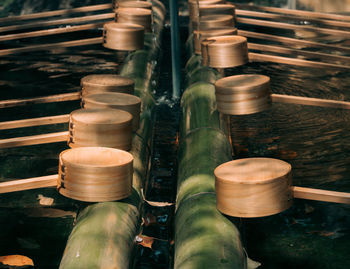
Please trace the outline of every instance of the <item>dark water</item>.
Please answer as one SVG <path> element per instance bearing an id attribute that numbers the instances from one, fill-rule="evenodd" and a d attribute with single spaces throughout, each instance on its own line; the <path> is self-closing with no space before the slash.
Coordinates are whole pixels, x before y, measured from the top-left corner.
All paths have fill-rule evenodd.
<path id="1" fill-rule="evenodd" d="M 293 170 L 293 185 L 348 192 L 350 191 L 350 129 L 349 125 L 350 115 L 349 110 L 305 106 L 299 105 L 274 103 L 270 110 L 253 115 L 241 116 L 231 116 L 231 136 L 235 153 L 237 158 L 250 157 L 269 157 L 281 159 L 291 163 Z M 245 226 L 244 240 L 249 254 L 253 259 L 262 263 L 261 268 L 349 268 L 350 260 L 350 206 L 344 205 L 302 200 L 296 200 L 294 206 L 285 212 L 278 215 L 264 218 L 244 220 Z M 350 101 L 350 72 L 338 72 L 316 69 L 264 63 L 252 63 L 246 66 L 226 71 L 228 75 L 254 73 L 267 75 L 271 77 L 271 87 L 273 93 L 285 94 L 329 99 Z M 253 29 L 259 32 L 272 33 L 301 39 L 300 33 L 280 30 L 276 31 L 262 27 Z M 333 39 L 326 36 L 314 35 L 306 40 L 328 43 Z M 349 41 L 342 38 L 335 38 L 334 43 L 348 47 Z M 275 6 L 286 6 L 288 1 L 275 1 Z M 260 4 L 271 4 L 270 1 L 254 1 Z M 302 7 L 302 3 L 307 1 L 297 1 L 297 7 Z M 348 2 L 343 0 L 344 5 Z"/>

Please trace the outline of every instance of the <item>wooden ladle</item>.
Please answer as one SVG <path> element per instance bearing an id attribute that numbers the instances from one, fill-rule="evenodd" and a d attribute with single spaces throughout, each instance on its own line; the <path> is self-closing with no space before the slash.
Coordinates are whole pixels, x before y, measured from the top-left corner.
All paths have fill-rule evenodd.
<path id="1" fill-rule="evenodd" d="M 297 198 L 337 203 L 350 204 L 350 193 L 332 191 L 292 186 L 291 165 L 285 161 L 269 158 L 246 158 L 227 162 L 217 167 L 214 172 L 217 198 L 217 209 L 226 215 L 238 217 L 263 217 L 279 213 L 291 207 L 293 202 L 293 198 Z"/>

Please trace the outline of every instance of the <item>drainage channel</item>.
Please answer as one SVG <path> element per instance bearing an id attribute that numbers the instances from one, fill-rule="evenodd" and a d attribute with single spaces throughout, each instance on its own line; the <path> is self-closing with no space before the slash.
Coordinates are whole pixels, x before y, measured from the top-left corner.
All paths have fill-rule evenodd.
<path id="1" fill-rule="evenodd" d="M 171 53 L 169 44 L 170 38 L 170 28 L 166 27 L 163 31 L 162 50 L 162 56 L 160 65 L 159 84 L 156 88 L 155 96 L 157 103 L 155 110 L 155 116 L 154 129 L 150 175 L 145 187 L 145 198 L 146 202 L 144 206 L 143 219 L 143 228 L 142 235 L 137 238 L 139 242 L 137 253 L 137 263 L 136 268 L 168 268 L 171 263 L 173 239 L 172 238 L 172 226 L 174 211 L 174 205 L 176 188 L 175 184 L 176 180 L 177 162 L 177 136 L 179 113 L 177 101 L 172 99 L 171 90 L 172 85 L 171 74 L 172 70 L 168 60 Z"/>

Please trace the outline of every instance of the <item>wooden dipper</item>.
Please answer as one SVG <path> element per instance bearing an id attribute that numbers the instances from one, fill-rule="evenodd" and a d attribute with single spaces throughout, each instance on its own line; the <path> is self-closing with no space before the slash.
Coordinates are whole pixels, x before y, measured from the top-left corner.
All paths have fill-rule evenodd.
<path id="1" fill-rule="evenodd" d="M 202 41 L 201 46 L 203 60 L 203 64 L 211 67 L 218 68 L 226 68 L 238 66 L 248 63 L 248 55 L 247 40 L 245 37 L 234 35 L 230 35 L 228 36 L 223 36 L 211 37 L 206 39 Z"/>
<path id="2" fill-rule="evenodd" d="M 194 30 L 193 33 L 194 46 L 195 54 L 201 54 L 201 42 L 205 39 L 211 37 L 227 35 L 235 35 L 237 34 L 237 30 L 236 28 L 227 26 L 228 27 L 222 27 L 214 28 L 207 30 Z"/>
<path id="3" fill-rule="evenodd" d="M 128 150 L 131 148 L 132 134 L 132 115 L 124 110 L 108 109 L 94 108 L 96 109 L 80 109 L 73 111 L 70 115 L 68 144 L 71 148 L 97 146 L 114 148 Z"/>
<path id="4" fill-rule="evenodd" d="M 287 209 L 292 205 L 293 197 L 314 200 L 341 203 L 350 204 L 350 194 L 346 193 L 292 186 L 291 165 L 281 160 L 269 158 L 248 158 L 231 161 L 223 164 L 217 167 L 214 172 L 217 198 L 217 206 L 218 210 L 227 215 L 238 217 L 263 217 L 279 213 Z"/>
<path id="5" fill-rule="evenodd" d="M 119 9 L 120 8 L 143 8 L 147 9 L 152 10 L 152 3 L 145 1 L 123 1 L 118 4 Z"/>
<path id="6" fill-rule="evenodd" d="M 104 34 L 103 46 L 110 49 L 124 51 L 131 51 L 135 50 L 142 49 L 144 44 L 144 27 L 138 24 L 124 23 L 109 22 L 104 24 Z"/>
<path id="7" fill-rule="evenodd" d="M 230 3 L 225 3 L 227 4 L 215 4 L 199 6 L 199 14 L 200 16 L 215 15 L 232 15 L 234 18 L 235 14 L 235 7 L 234 5 Z"/>
<path id="8" fill-rule="evenodd" d="M 59 173 L 57 185 L 59 192 L 65 196 L 74 199 L 89 202 L 96 202 L 120 200 L 129 196 L 132 190 L 133 164 L 133 156 L 129 153 L 125 151 L 116 149 L 100 147 L 86 147 L 82 148 L 67 149 L 59 154 Z"/>
<path id="9" fill-rule="evenodd" d="M 271 106 L 270 87 L 270 79 L 268 76 L 253 74 L 251 75 L 238 75 L 222 78 L 216 81 L 215 86 L 215 91 L 218 111 L 224 114 L 233 115 L 242 115 L 255 113 L 263 111 L 267 109 Z"/>
<path id="10" fill-rule="evenodd" d="M 82 102 L 82 106 L 89 109 L 92 108 L 103 108 L 118 109 L 123 110 L 129 112 L 133 116 L 132 123 L 132 130 L 135 131 L 139 128 L 140 115 L 141 109 L 141 99 L 138 97 L 133 95 L 121 93 L 105 93 L 101 94 L 92 94 L 84 96 Z"/>
<path id="11" fill-rule="evenodd" d="M 95 93 L 108 92 L 118 92 L 132 94 L 134 93 L 134 81 L 131 79 L 123 76 L 112 74 L 93 74 L 83 77 L 81 80 L 82 96 L 89 94 Z"/>
<path id="12" fill-rule="evenodd" d="M 193 20 L 192 23 L 192 27 L 193 29 L 206 30 L 227 26 L 235 27 L 234 18 L 232 15 L 206 15 L 208 16 L 203 16 L 198 19 L 200 20 Z"/>
<path id="13" fill-rule="evenodd" d="M 188 3 L 189 17 L 191 21 L 196 20 L 197 17 L 199 17 L 199 7 L 216 4 L 223 4 L 227 1 L 223 0 L 189 0 Z"/>
<path id="14" fill-rule="evenodd" d="M 0 193 L 4 193 L 50 187 L 57 187 L 59 192 L 63 195 L 70 198 L 82 201 L 91 202 L 98 202 L 119 200 L 127 197 L 131 194 L 132 188 L 133 166 L 133 156 L 129 153 L 125 151 L 111 148 L 99 147 L 82 147 L 63 151 L 59 156 L 59 174 L 40 177 L 9 181 L 0 183 Z"/>
<path id="15" fill-rule="evenodd" d="M 116 12 L 116 21 L 120 23 L 130 23 L 140 25 L 144 26 L 145 32 L 151 32 L 152 28 L 152 11 L 148 9 L 142 8 L 118 8 Z"/>

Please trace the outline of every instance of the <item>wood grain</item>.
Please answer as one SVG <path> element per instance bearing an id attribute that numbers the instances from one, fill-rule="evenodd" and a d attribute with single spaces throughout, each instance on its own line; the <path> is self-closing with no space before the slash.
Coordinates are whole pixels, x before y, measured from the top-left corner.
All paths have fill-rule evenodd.
<path id="1" fill-rule="evenodd" d="M 6 193 L 20 191 L 28 190 L 33 189 L 51 187 L 56 187 L 57 185 L 58 175 L 56 174 L 54 175 L 44 176 L 25 179 L 6 181 L 8 182 L 1 182 L 0 185 L 0 193 Z"/>
<path id="2" fill-rule="evenodd" d="M 28 127 L 46 125 L 52 124 L 65 123 L 69 121 L 69 114 L 65 114 L 65 115 L 52 116 L 36 118 L 27 119 L 10 121 L 2 122 L 0 122 L 0 130 L 10 129 Z"/>
<path id="3" fill-rule="evenodd" d="M 350 193 L 325 190 L 309 188 L 301 187 L 294 186 L 292 189 L 294 198 L 295 198 L 320 201 L 338 203 L 346 204 L 350 204 Z"/>

